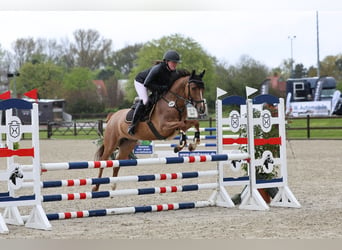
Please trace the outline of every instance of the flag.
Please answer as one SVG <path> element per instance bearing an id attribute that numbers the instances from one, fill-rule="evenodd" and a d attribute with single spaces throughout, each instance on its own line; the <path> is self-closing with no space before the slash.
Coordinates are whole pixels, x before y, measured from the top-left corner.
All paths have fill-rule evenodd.
<path id="1" fill-rule="evenodd" d="M 227 92 L 219 88 L 217 88 L 217 98 L 221 96 L 226 94 Z"/>
<path id="2" fill-rule="evenodd" d="M 251 95 L 258 91 L 259 90 L 254 88 L 248 87 L 246 87 L 246 92 L 247 98 Z"/>
<path id="3" fill-rule="evenodd" d="M 7 91 L 1 94 L 0 95 L 0 99 L 7 100 L 5 99 L 10 99 L 11 98 L 11 94 L 10 91 Z"/>
<path id="4" fill-rule="evenodd" d="M 38 96 L 37 89 L 33 89 L 33 90 L 27 92 L 22 95 L 24 95 L 32 99 L 35 99 L 37 102 Z"/>

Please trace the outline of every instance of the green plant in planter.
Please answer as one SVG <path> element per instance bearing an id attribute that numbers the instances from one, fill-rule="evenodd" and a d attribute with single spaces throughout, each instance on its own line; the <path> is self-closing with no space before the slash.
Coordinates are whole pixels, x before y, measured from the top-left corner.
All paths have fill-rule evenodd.
<path id="1" fill-rule="evenodd" d="M 255 145 L 255 159 L 260 159 L 265 151 L 270 151 L 275 158 L 279 158 L 280 146 L 276 145 L 264 144 L 266 145 Z M 267 173 L 264 171 L 262 166 L 257 166 L 255 171 L 257 180 L 269 180 L 278 177 L 279 166 L 274 166 L 271 172 Z M 277 137 L 279 136 L 278 129 L 278 125 L 273 125 L 273 126 L 270 132 L 264 132 L 259 125 L 254 126 L 254 138 L 263 138 L 265 139 Z M 276 194 L 278 192 L 278 188 L 265 188 L 266 192 L 273 198 Z M 263 108 L 267 109 L 272 113 L 272 117 L 278 114 L 277 108 L 273 106 L 268 105 Z M 240 194 L 237 194 L 232 197 L 232 199 L 235 204 L 239 204 L 241 201 L 241 195 L 246 187 L 245 187 Z M 246 126 L 241 129 L 240 137 L 247 138 L 247 128 Z M 248 175 L 248 164 L 244 163 L 241 168 L 245 173 L 245 175 Z M 253 117 L 256 118 L 260 117 L 261 112 L 255 109 L 253 111 Z M 248 146 L 244 145 L 239 148 L 241 151 L 248 152 Z"/>
<path id="2" fill-rule="evenodd" d="M 255 145 L 255 159 L 258 159 L 262 157 L 263 152 L 268 151 L 272 153 L 273 157 L 278 158 L 279 156 L 280 145 L 274 145 L 266 144 L 264 145 Z M 254 126 L 254 138 L 262 138 L 267 139 L 277 137 L 279 136 L 278 129 L 278 125 L 273 125 L 273 126 L 270 132 L 264 132 L 259 125 L 256 126 Z M 268 173 L 264 172 L 261 166 L 257 166 L 256 169 L 256 179 L 272 179 L 278 176 L 278 168 L 273 168 L 272 172 Z M 277 112 L 277 108 L 268 105 L 264 107 L 270 111 L 273 117 Z M 246 125 L 241 131 L 240 137 L 247 137 L 247 130 Z M 260 111 L 253 109 L 253 117 L 256 118 L 260 117 Z M 245 172 L 247 176 L 248 173 L 248 165 L 244 164 L 242 168 Z M 241 151 L 247 152 L 247 145 L 240 146 Z"/>

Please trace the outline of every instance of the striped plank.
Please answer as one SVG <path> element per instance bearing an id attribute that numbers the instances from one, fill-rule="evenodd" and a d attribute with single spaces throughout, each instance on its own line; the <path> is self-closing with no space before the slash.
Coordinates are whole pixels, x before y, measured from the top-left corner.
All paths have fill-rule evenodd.
<path id="1" fill-rule="evenodd" d="M 116 196 L 137 195 L 143 195 L 156 194 L 169 193 L 182 192 L 195 191 L 209 189 L 214 189 L 218 187 L 218 183 L 206 183 L 202 184 L 197 184 L 178 186 L 157 187 L 145 188 L 131 189 L 127 189 L 107 191 L 90 192 L 76 193 L 60 194 L 42 195 L 42 202 L 49 202 L 60 201 L 69 200 L 67 201 L 74 200 L 92 199 L 103 198 L 111 198 Z"/>
<path id="2" fill-rule="evenodd" d="M 248 157 L 248 154 L 244 153 L 238 154 L 234 154 L 229 155 L 225 154 L 207 155 L 194 156 L 180 157 L 172 157 L 156 158 L 140 159 L 118 160 L 96 161 L 74 162 L 48 163 L 42 163 L 41 166 L 42 170 L 46 171 L 57 170 L 80 169 L 93 168 L 98 168 L 121 167 L 134 166 L 147 165 L 170 164 L 191 163 L 212 162 L 232 160 L 237 159 L 244 159 Z"/>
<path id="3" fill-rule="evenodd" d="M 135 213 L 156 212 L 174 210 L 187 209 L 207 207 L 214 205 L 209 201 L 197 201 L 195 202 L 191 202 L 175 203 L 155 205 L 141 206 L 128 207 L 93 210 L 88 210 L 72 212 L 53 213 L 47 214 L 48 220 L 59 220 L 77 218 L 94 217 L 99 216 L 103 216 L 123 214 Z"/>
<path id="4" fill-rule="evenodd" d="M 116 177 L 93 178 L 77 179 L 61 180 L 51 181 L 47 181 L 41 182 L 41 187 L 44 188 L 67 187 L 74 186 L 95 185 L 98 184 L 106 184 L 128 182 L 141 182 L 161 180 L 187 179 L 192 178 L 197 178 L 205 176 L 214 176 L 218 174 L 218 170 L 212 170 L 208 171 L 189 172 L 175 173 L 156 174 L 146 175 L 128 176 Z"/>

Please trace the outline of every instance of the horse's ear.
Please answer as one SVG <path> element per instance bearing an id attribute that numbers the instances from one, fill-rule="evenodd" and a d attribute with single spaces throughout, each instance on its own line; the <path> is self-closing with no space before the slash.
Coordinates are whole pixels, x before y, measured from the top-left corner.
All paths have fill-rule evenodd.
<path id="1" fill-rule="evenodd" d="M 205 70 L 203 70 L 203 71 L 200 75 L 201 79 L 204 75 L 205 73 Z"/>
<path id="2" fill-rule="evenodd" d="M 190 80 L 191 79 L 196 75 L 196 71 L 194 70 L 192 70 L 192 72 L 190 76 Z"/>

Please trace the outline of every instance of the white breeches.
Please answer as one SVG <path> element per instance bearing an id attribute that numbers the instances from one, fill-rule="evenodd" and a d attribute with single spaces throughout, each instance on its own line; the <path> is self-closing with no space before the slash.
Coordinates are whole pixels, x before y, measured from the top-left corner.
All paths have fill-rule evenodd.
<path id="1" fill-rule="evenodd" d="M 135 88 L 137 93 L 139 97 L 143 102 L 143 104 L 146 104 L 148 100 L 148 92 L 146 88 L 143 84 L 144 83 L 142 83 L 135 81 L 134 82 Z"/>

